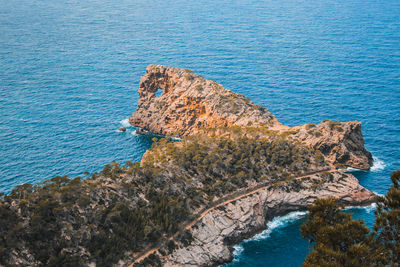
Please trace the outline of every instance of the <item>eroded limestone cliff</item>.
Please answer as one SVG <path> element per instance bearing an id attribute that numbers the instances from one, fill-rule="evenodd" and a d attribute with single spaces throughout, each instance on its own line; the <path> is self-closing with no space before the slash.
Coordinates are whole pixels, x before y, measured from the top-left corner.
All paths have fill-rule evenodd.
<path id="1" fill-rule="evenodd" d="M 184 136 L 193 134 L 198 132 L 200 128 L 207 128 L 228 127 L 233 125 L 248 126 L 253 124 L 262 125 L 274 125 L 279 123 L 275 117 L 266 108 L 254 105 L 249 99 L 243 96 L 232 92 L 226 89 L 221 85 L 214 81 L 207 80 L 189 70 L 172 67 L 166 67 L 159 65 L 151 65 L 146 69 L 146 73 L 141 79 L 139 87 L 139 98 L 137 110 L 130 118 L 130 123 L 135 126 L 140 127 L 153 133 L 164 135 L 179 135 Z M 157 97 L 155 93 L 162 90 L 161 96 Z"/>
<path id="2" fill-rule="evenodd" d="M 373 193 L 359 185 L 357 179 L 352 175 L 338 172 L 334 172 L 325 177 L 317 174 L 295 180 L 285 184 L 263 188 L 255 193 L 219 206 L 209 212 L 191 228 L 193 240 L 189 246 L 177 249 L 170 255 L 163 258 L 163 265 L 168 267 L 177 266 L 215 266 L 232 260 L 232 246 L 242 240 L 250 237 L 266 228 L 266 222 L 276 216 L 280 216 L 292 211 L 304 210 L 318 198 L 333 196 L 339 199 L 344 205 L 363 205 L 372 203 L 375 198 Z"/>
<path id="3" fill-rule="evenodd" d="M 284 126 L 265 108 L 254 104 L 247 98 L 230 91 L 214 81 L 207 80 L 189 70 L 158 65 L 149 65 L 145 74 L 141 79 L 139 87 L 139 99 L 137 109 L 130 118 L 130 124 L 150 132 L 163 135 L 184 136 L 191 135 L 199 132 L 203 129 L 212 128 L 220 128 L 234 126 L 246 126 L 263 127 L 283 134 L 287 133 L 296 138 L 305 144 L 321 151 L 330 163 L 339 167 L 352 167 L 367 170 L 372 166 L 372 154 L 365 149 L 360 122 L 347 122 L 325 121 L 317 125 L 312 124 L 293 127 Z M 161 96 L 157 97 L 155 92 L 162 91 Z"/>
<path id="4" fill-rule="evenodd" d="M 360 169 L 367 170 L 372 166 L 373 162 L 372 155 L 369 151 L 365 149 L 361 126 L 361 122 L 355 121 L 342 122 L 326 120 L 317 125 L 311 124 L 294 127 L 291 129 L 298 131 L 295 135 L 296 138 L 305 144 L 317 149 L 322 152 L 328 161 L 340 168 L 347 167 L 352 167 Z"/>

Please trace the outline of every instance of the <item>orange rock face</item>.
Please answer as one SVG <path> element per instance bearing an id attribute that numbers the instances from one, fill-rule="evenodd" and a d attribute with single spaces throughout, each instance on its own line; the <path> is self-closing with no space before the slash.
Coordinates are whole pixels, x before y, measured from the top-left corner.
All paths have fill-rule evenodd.
<path id="1" fill-rule="evenodd" d="M 245 126 L 255 124 L 279 124 L 276 118 L 265 108 L 255 105 L 247 98 L 226 89 L 214 81 L 207 80 L 200 76 L 196 75 L 189 70 L 182 69 L 157 65 L 150 65 L 147 69 L 145 74 L 140 81 L 139 92 L 140 96 L 137 110 L 130 118 L 131 124 L 157 134 L 168 135 L 179 135 L 184 136 L 196 133 L 202 128 L 210 128 L 225 127 L 234 125 Z M 161 96 L 157 97 L 155 93 L 159 90 L 163 90 Z"/>
<path id="2" fill-rule="evenodd" d="M 360 122 L 345 122 L 325 121 L 317 125 L 307 125 L 292 127 L 284 126 L 265 108 L 254 104 L 247 98 L 231 91 L 214 81 L 207 80 L 189 70 L 158 65 L 148 65 L 146 73 L 141 79 L 139 87 L 139 99 L 137 109 L 130 118 L 130 123 L 134 126 L 156 134 L 178 136 L 185 136 L 198 133 L 205 128 L 217 128 L 235 126 L 248 127 L 246 126 L 264 127 L 282 134 L 286 131 L 290 137 L 321 151 L 325 157 L 332 165 L 349 166 L 361 169 L 369 169 L 372 164 L 372 154 L 365 149 Z M 158 96 L 159 91 L 163 92 Z"/>

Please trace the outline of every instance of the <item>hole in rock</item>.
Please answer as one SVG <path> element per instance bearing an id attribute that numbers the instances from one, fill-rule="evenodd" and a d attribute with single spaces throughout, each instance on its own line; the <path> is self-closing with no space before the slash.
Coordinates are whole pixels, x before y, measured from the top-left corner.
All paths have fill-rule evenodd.
<path id="1" fill-rule="evenodd" d="M 165 89 L 160 88 L 159 87 L 155 93 L 155 96 L 158 97 L 160 97 L 162 94 L 164 90 Z"/>

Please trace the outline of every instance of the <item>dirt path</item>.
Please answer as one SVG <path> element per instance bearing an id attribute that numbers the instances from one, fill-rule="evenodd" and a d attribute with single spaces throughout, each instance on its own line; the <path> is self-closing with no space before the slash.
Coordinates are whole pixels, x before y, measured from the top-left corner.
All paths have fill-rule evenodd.
<path id="1" fill-rule="evenodd" d="M 260 191 L 264 190 L 273 185 L 282 181 L 277 181 L 279 182 L 272 183 L 250 191 L 251 192 L 244 193 L 236 197 L 234 197 L 216 205 L 205 210 L 194 220 L 189 223 L 185 226 L 185 230 L 189 230 L 191 228 L 210 212 L 221 206 L 223 206 L 235 201 L 246 197 L 250 195 L 252 195 Z M 156 247 L 151 249 L 140 255 L 129 267 L 133 267 L 135 262 L 136 263 L 140 262 L 153 253 L 154 253 L 161 247 L 159 246 Z M 333 167 L 332 169 L 320 171 L 301 176 L 293 178 L 293 180 L 299 180 L 312 175 L 318 174 L 319 173 L 336 171 Z M 175 237 L 175 235 L 171 237 L 170 236 L 169 240 L 173 240 Z"/>

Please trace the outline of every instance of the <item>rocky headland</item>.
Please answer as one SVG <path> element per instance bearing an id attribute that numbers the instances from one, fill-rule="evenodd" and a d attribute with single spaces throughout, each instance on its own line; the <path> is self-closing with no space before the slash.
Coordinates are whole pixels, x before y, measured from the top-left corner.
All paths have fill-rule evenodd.
<path id="1" fill-rule="evenodd" d="M 209 81 L 188 70 L 150 64 L 140 82 L 138 107 L 129 120 L 142 134 L 151 133 L 168 136 L 157 140 L 139 162 L 120 164 L 113 161 L 100 172 L 84 177 L 55 177 L 42 183 L 19 185 L 8 195 L 0 197 L 0 266 L 215 266 L 232 260 L 232 246 L 266 228 L 266 222 L 276 216 L 299 210 L 304 210 L 317 199 L 332 196 L 345 205 L 367 205 L 375 202 L 375 195 L 360 185 L 355 177 L 340 170 L 347 167 L 369 169 L 372 163 L 371 154 L 365 149 L 360 123 L 330 121 L 293 127 L 284 126 L 266 108 L 255 105 L 247 98 L 229 91 L 214 81 Z M 169 137 L 180 137 L 181 141 L 175 142 Z M 159 89 L 164 92 L 157 97 Z"/>
<path id="2" fill-rule="evenodd" d="M 365 149 L 361 128 L 361 123 L 356 121 L 342 122 L 327 120 L 317 125 L 311 124 L 293 127 L 285 126 L 278 121 L 276 117 L 263 107 L 252 103 L 247 97 L 232 92 L 216 82 L 207 80 L 190 70 L 158 65 L 149 65 L 145 75 L 141 78 L 138 91 L 140 96 L 137 109 L 132 115 L 129 120 L 132 125 L 155 134 L 177 136 L 185 136 L 198 133 L 207 128 L 217 128 L 221 131 L 225 128 L 234 126 L 247 127 L 262 127 L 272 131 L 276 131 L 282 134 L 286 134 L 322 152 L 328 161 L 340 167 L 352 167 L 367 170 L 372 166 L 372 154 Z M 156 91 L 162 91 L 161 97 L 156 96 Z"/>

